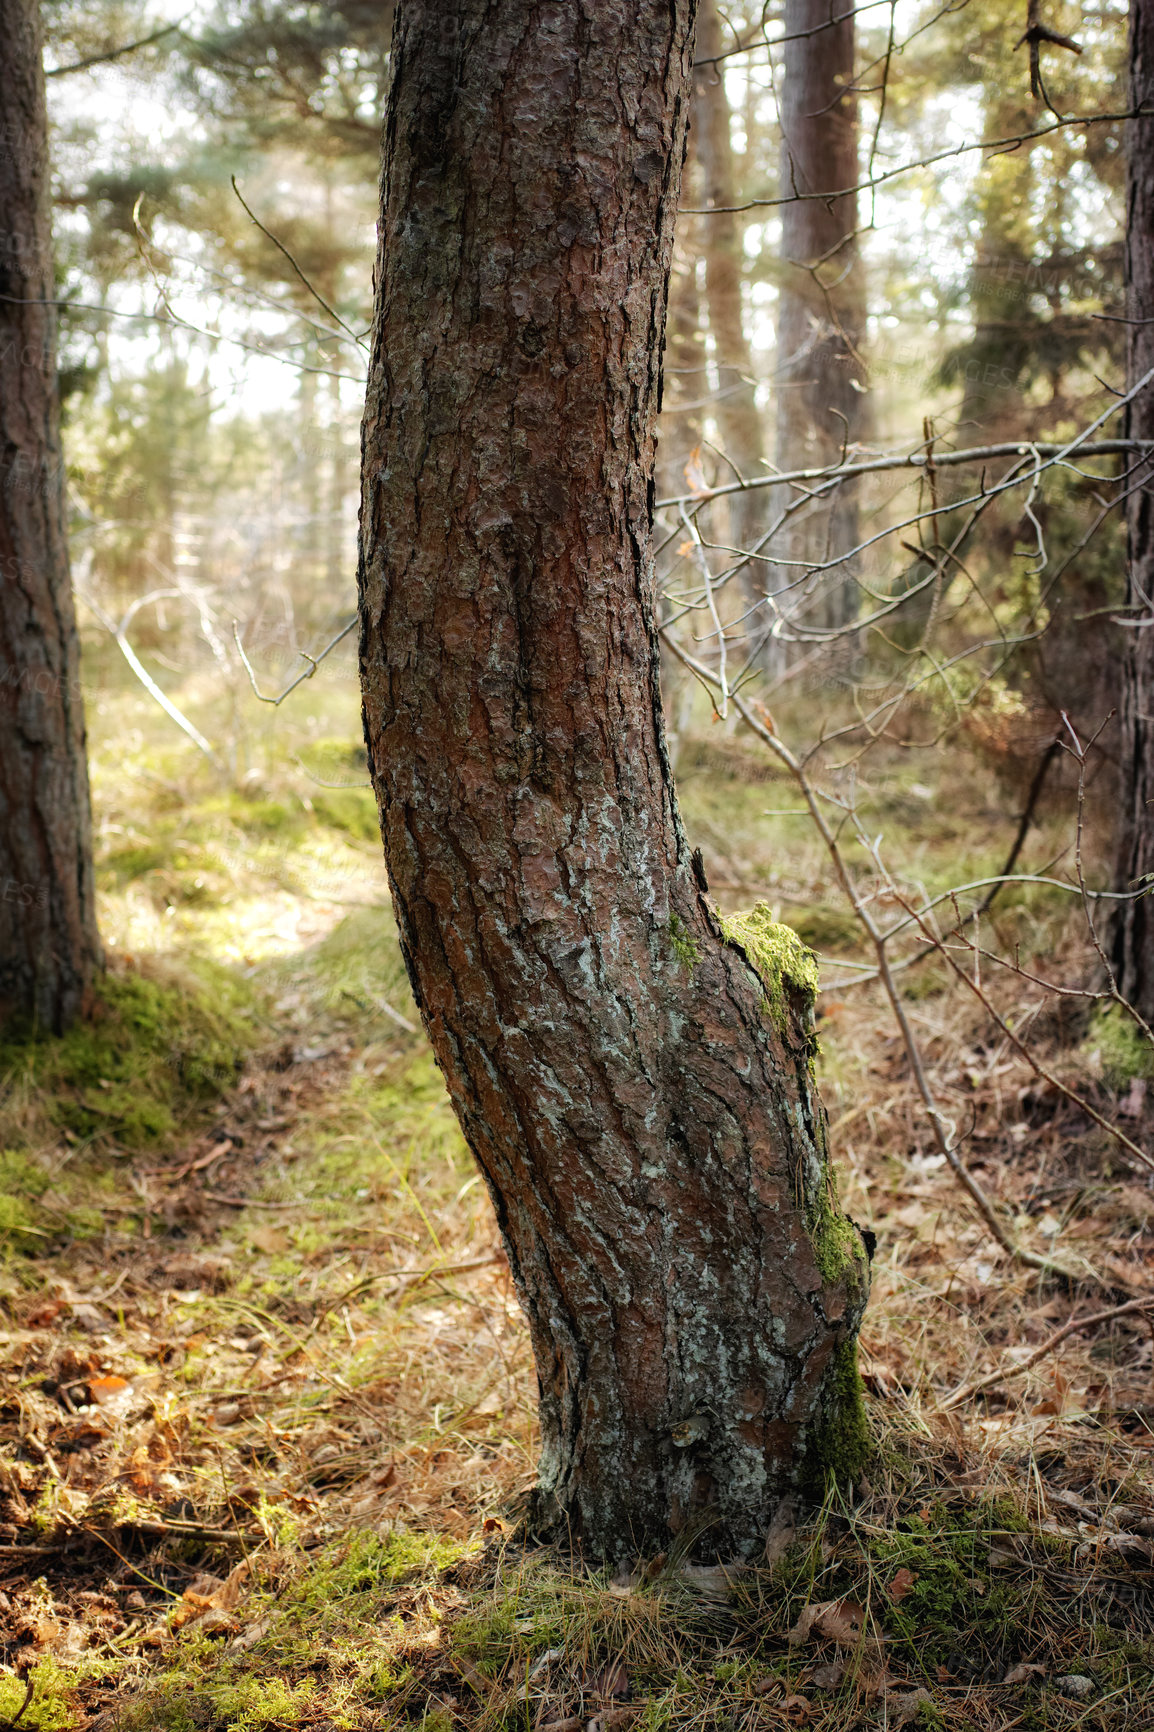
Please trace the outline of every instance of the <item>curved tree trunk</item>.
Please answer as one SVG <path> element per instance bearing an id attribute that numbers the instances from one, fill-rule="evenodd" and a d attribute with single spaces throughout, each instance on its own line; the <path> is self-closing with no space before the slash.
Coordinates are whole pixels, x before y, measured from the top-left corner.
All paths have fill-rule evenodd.
<path id="1" fill-rule="evenodd" d="M 868 1280 L 861 1239 L 835 1207 L 823 1113 L 811 1083 L 810 957 L 784 928 L 722 928 L 699 886 L 678 814 L 663 736 L 650 536 L 654 443 L 668 268 L 683 156 L 693 0 L 582 0 L 546 7 L 519 0 L 457 0 L 450 17 L 430 0 L 401 0 L 387 122 L 375 324 L 363 440 L 361 646 L 364 718 L 396 914 L 415 995 L 463 1127 L 488 1183 L 536 1353 L 543 1437 L 536 1519 L 610 1558 L 706 1526 L 704 1546 L 733 1554 L 763 1535 L 781 1490 L 802 1472 L 859 1465 L 865 1438 L 852 1347 Z"/>
<path id="2" fill-rule="evenodd" d="M 0 711 L 4 718 L 0 771 L 0 1013 L 18 1011 L 46 1030 L 59 1031 L 76 1016 L 101 957 L 94 912 L 90 807 L 77 641 L 65 530 L 56 364 L 46 113 L 37 0 L 0 0 L 0 34 L 5 57 L 0 87 L 0 202 L 4 231 L 0 262 Z"/>
<path id="3" fill-rule="evenodd" d="M 779 196 L 796 198 L 782 207 L 782 273 L 777 320 L 777 466 L 786 470 L 837 463 L 844 447 L 862 438 L 865 399 L 855 385 L 865 384 L 859 351 L 865 328 L 864 290 L 856 238 L 857 195 L 833 199 L 813 196 L 855 187 L 859 177 L 857 107 L 854 93 L 855 25 L 853 10 L 838 0 L 785 0 Z M 790 560 L 804 564 L 836 560 L 859 542 L 856 489 L 843 485 L 829 502 L 808 507 L 775 542 Z M 848 568 L 832 568 L 799 591 L 804 572 L 795 565 L 780 572 L 781 587 L 794 586 L 784 611 L 797 610 L 808 625 L 830 628 L 847 624 L 858 612 L 858 593 Z"/>
<path id="4" fill-rule="evenodd" d="M 1154 494 L 1148 462 L 1132 480 L 1128 504 L 1128 601 L 1145 627 L 1124 631 L 1121 713 L 1121 798 L 1115 881 L 1120 890 L 1132 890 L 1154 872 L 1154 627 L 1148 623 L 1154 615 Z M 1154 119 L 1144 118 L 1128 122 L 1128 215 L 1125 251 L 1128 329 L 1128 376 L 1131 387 L 1154 366 Z M 1154 900 L 1148 895 L 1123 905 L 1115 930 L 1114 958 L 1121 991 L 1150 1019 L 1154 1019 Z M 1154 110 L 1154 0 L 1131 0 L 1130 25 L 1131 107 Z M 1154 388 L 1148 387 L 1127 409 L 1129 437 L 1154 440 Z"/>

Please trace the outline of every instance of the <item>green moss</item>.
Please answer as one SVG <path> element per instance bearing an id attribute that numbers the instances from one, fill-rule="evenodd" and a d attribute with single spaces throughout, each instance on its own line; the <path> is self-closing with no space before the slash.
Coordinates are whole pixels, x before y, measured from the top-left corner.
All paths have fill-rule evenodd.
<path id="1" fill-rule="evenodd" d="M 375 797 L 370 790 L 353 789 L 345 791 L 316 790 L 312 793 L 311 799 L 316 816 L 332 828 L 363 842 L 379 842 L 380 834 L 378 812 Z"/>
<path id="2" fill-rule="evenodd" d="M 325 1725 L 354 1727 L 394 1723 L 379 1717 L 384 1703 L 394 1716 L 405 1704 L 413 1685 L 413 1669 L 405 1657 L 406 1625 L 396 1612 L 398 1590 L 407 1593 L 418 1583 L 433 1588 L 438 1574 L 461 1561 L 469 1548 L 437 1534 L 358 1534 L 315 1555 L 300 1557 L 274 1579 L 260 1578 L 244 1609 L 246 1618 L 263 1626 L 263 1634 L 243 1653 L 234 1653 L 192 1628 L 175 1642 L 161 1670 L 133 1701 L 125 1704 L 117 1724 L 132 1732 L 247 1732 L 317 1723 L 318 1710 Z"/>
<path id="3" fill-rule="evenodd" d="M 45 1230 L 37 1226 L 35 1214 L 24 1199 L 0 1193 L 0 1249 L 9 1248 L 31 1253 L 42 1247 L 43 1241 L 50 1236 Z"/>
<path id="4" fill-rule="evenodd" d="M 767 903 L 758 903 L 748 913 L 717 917 L 726 942 L 741 950 L 759 975 L 765 989 L 767 1008 L 776 1027 L 784 1034 L 787 1030 L 790 1012 L 799 1013 L 804 1024 L 811 1024 L 819 981 L 817 958 L 791 927 L 775 920 Z"/>
<path id="5" fill-rule="evenodd" d="M 7 1726 L 20 1714 L 19 1726 L 33 1732 L 59 1732 L 76 1726 L 78 1719 L 74 1694 L 77 1681 L 75 1674 L 61 1667 L 49 1657 L 35 1662 L 26 1678 L 33 1686 L 33 1694 L 25 1709 L 26 1680 L 10 1676 L 0 1676 L 0 1722 Z"/>
<path id="6" fill-rule="evenodd" d="M 1154 1049 L 1134 1022 L 1119 1006 L 1111 1004 L 1098 1011 L 1093 1020 L 1085 1045 L 1087 1051 L 1099 1053 L 1105 1079 L 1112 1087 L 1121 1088 L 1135 1078 L 1154 1079 Z"/>
<path id="7" fill-rule="evenodd" d="M 833 1353 L 822 1384 L 817 1416 L 808 1429 L 805 1442 L 803 1479 L 813 1490 L 822 1491 L 830 1480 L 837 1482 L 853 1482 L 860 1476 L 873 1452 L 873 1440 L 865 1408 L 863 1386 L 858 1368 L 856 1339 L 849 1339 L 838 1344 Z"/>
<path id="8" fill-rule="evenodd" d="M 847 1217 L 834 1209 L 827 1201 L 811 1228 L 811 1240 L 819 1270 L 826 1285 L 833 1286 L 849 1275 L 857 1276 L 863 1260 L 863 1247 L 858 1231 Z"/>
<path id="9" fill-rule="evenodd" d="M 674 914 L 670 917 L 668 929 L 671 949 L 679 962 L 691 972 L 700 959 L 699 949 L 688 929 L 678 915 Z"/>
<path id="10" fill-rule="evenodd" d="M 252 1046 L 251 993 L 227 971 L 218 968 L 208 976 L 165 980 L 133 972 L 104 975 L 92 1014 L 60 1038 L 44 1038 L 29 1030 L 9 1030 L 0 1045 L 0 1084 L 24 1082 L 34 1087 L 52 1123 L 85 1139 L 111 1135 L 124 1147 L 142 1147 L 172 1133 L 191 1107 L 235 1081 L 246 1051 Z"/>

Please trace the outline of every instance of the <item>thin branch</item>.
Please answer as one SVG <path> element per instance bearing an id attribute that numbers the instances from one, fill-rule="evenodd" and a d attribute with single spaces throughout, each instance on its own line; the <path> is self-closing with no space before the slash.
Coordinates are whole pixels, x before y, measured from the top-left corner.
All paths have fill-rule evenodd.
<path id="1" fill-rule="evenodd" d="M 155 601 L 170 598 L 188 599 L 178 588 L 153 591 L 133 602 L 119 623 L 114 622 L 80 585 L 75 584 L 76 592 L 104 628 L 113 636 L 126 660 L 144 687 L 159 705 L 214 765 L 218 761 L 213 747 L 152 678 L 133 649 L 126 636 L 128 627 L 139 610 Z"/>
<path id="2" fill-rule="evenodd" d="M 112 50 L 90 56 L 77 62 L 54 68 L 46 68 L 44 75 L 46 79 L 64 76 L 117 60 L 152 44 L 172 34 L 179 32 L 190 13 L 179 21 L 161 28 L 147 36 Z"/>
<path id="3" fill-rule="evenodd" d="M 233 191 L 246 213 L 257 228 L 274 244 L 290 265 L 304 286 L 319 304 L 329 315 L 363 350 L 366 346 L 341 316 L 323 297 L 305 274 L 292 254 L 255 214 L 239 191 L 235 175 L 229 177 Z"/>
<path id="4" fill-rule="evenodd" d="M 1154 1308 L 1154 1295 L 1147 1295 L 1080 1319 L 1072 1319 L 1052 1334 L 1049 1338 L 1023 1359 L 1012 1366 L 1004 1367 L 970 1383 L 958 1387 L 943 1400 L 936 1411 L 944 1413 L 960 1405 L 982 1391 L 1030 1369 L 1071 1335 L 1089 1327 L 1096 1327 L 1125 1315 L 1148 1311 Z"/>
<path id="5" fill-rule="evenodd" d="M 919 1047 L 891 971 L 886 938 L 861 897 L 846 864 L 837 836 L 831 829 L 802 764 L 778 736 L 770 718 L 760 719 L 738 692 L 731 694 L 735 708 L 751 731 L 789 769 L 826 848 L 839 881 L 855 915 L 874 948 L 878 970 L 905 1047 L 916 1086 L 939 1149 L 958 1182 L 964 1187 L 999 1246 L 1011 1257 L 1042 1272 L 1076 1279 L 1074 1272 L 1058 1262 L 1020 1247 L 989 1199 L 960 1157 L 954 1126 L 945 1119 L 931 1090 Z M 687 654 L 670 633 L 665 638 L 676 656 L 709 680 L 716 679 L 709 670 Z"/>
<path id="6" fill-rule="evenodd" d="M 832 202 L 853 197 L 889 182 L 905 174 L 979 151 L 1004 152 L 1050 137 L 1055 133 L 1069 127 L 1120 122 L 1151 117 L 1150 111 L 1139 108 L 1088 116 L 1058 117 L 1052 125 L 1029 132 L 996 139 L 969 142 L 898 166 L 846 188 L 816 193 L 795 192 L 786 196 L 751 200 L 735 206 L 683 207 L 678 214 L 708 216 L 723 214 L 739 214 L 757 209 L 771 208 L 802 201 Z"/>
<path id="7" fill-rule="evenodd" d="M 276 697 L 268 697 L 259 690 L 254 671 L 241 641 L 238 623 L 234 618 L 232 628 L 233 639 L 255 695 L 261 702 L 277 707 L 304 681 L 313 677 L 317 668 L 335 648 L 357 626 L 359 615 L 354 618 L 334 636 L 322 651 L 315 657 L 302 650 L 298 652 L 310 665 L 299 675 Z"/>
<path id="8" fill-rule="evenodd" d="M 737 493 L 770 487 L 809 483 L 827 484 L 860 476 L 904 469 L 918 470 L 979 464 L 1005 457 L 1025 457 L 1035 453 L 1045 459 L 1059 459 L 1075 447 L 1070 443 L 1014 441 L 951 452 L 936 451 L 931 455 L 918 451 L 825 468 L 810 468 L 750 477 L 743 481 L 657 500 L 654 509 L 661 510 L 686 505 L 699 506 Z M 1084 444 L 1077 448 L 1083 457 L 1116 455 L 1154 451 L 1154 440 L 1111 439 Z M 1149 373 L 1135 389 L 1141 389 L 1154 375 Z M 1123 407 L 1121 400 L 1114 408 Z"/>

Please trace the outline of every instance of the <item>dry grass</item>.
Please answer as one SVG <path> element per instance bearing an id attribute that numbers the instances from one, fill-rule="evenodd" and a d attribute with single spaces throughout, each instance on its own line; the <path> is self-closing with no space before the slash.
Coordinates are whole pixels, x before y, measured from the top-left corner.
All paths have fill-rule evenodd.
<path id="1" fill-rule="evenodd" d="M 1081 1259 L 1085 1282 L 1046 1283 L 1001 1256 L 935 1153 L 877 988 L 837 988 L 823 997 L 823 1080 L 848 1208 L 879 1237 L 861 1360 L 880 1451 L 866 1482 L 805 1513 L 785 1558 L 727 1579 L 657 1559 L 617 1583 L 515 1542 L 508 1512 L 533 1476 L 533 1370 L 491 1216 L 422 1038 L 396 1019 L 413 1020 L 373 842 L 355 805 L 320 814 L 297 771 L 266 764 L 240 796 L 157 751 L 146 735 L 114 764 L 117 712 L 96 749 L 107 929 L 161 991 L 132 1073 L 80 1078 L 44 1047 L 0 1107 L 6 1246 L 0 1376 L 0 1714 L 12 1718 L 34 1682 L 20 1726 L 199 1727 L 544 1726 L 559 1721 L 751 1731 L 779 1726 L 1126 1727 L 1152 1723 L 1151 1323 L 1138 1315 L 1077 1335 L 1022 1375 L 1014 1365 L 1063 1322 L 1151 1288 L 1151 1187 L 1101 1131 L 1045 1087 L 934 962 L 904 977 L 935 1090 L 967 1130 L 967 1159 L 1026 1241 Z M 740 744 L 716 734 L 686 749 L 682 772 L 688 824 L 727 908 L 766 896 L 833 957 L 857 956 L 827 868 L 798 819 L 762 816 L 796 801 Z M 902 762 L 875 795 L 907 879 L 932 886 L 997 858 L 1008 823 L 978 763 L 953 766 L 948 814 Z M 987 985 L 1051 1066 L 1148 1137 L 1146 1102 L 1088 1012 L 1003 972 Z M 1067 907 L 1042 894 L 1017 894 L 998 911 L 996 938 L 1064 979 L 1086 978 L 1089 949 Z M 118 1089 L 165 1105 L 169 1121 L 130 1129 Z M 957 1384 L 1001 1368 L 1005 1380 L 953 1412 L 942 1405 Z M 852 1611 L 790 1643 L 803 1609 L 833 1602 Z M 320 715 L 308 738 L 352 737 L 348 717 Z M 1056 817 L 1036 840 L 1039 857 L 1056 842 Z"/>

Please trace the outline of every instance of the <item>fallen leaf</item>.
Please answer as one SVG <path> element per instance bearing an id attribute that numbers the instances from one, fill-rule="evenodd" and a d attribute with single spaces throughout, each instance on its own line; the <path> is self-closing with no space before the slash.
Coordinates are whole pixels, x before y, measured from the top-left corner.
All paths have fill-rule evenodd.
<path id="1" fill-rule="evenodd" d="M 901 1567 L 895 1573 L 888 1585 L 888 1593 L 893 1603 L 899 1603 L 906 1597 L 916 1584 L 919 1576 L 907 1568 Z"/>
<path id="2" fill-rule="evenodd" d="M 744 1566 L 734 1565 L 729 1567 L 718 1565 L 713 1566 L 684 1564 L 680 1574 L 703 1598 L 718 1603 L 726 1603 L 734 1590 L 737 1579 L 744 1571 Z"/>
<path id="3" fill-rule="evenodd" d="M 258 1226 L 250 1231 L 249 1238 L 252 1245 L 261 1252 L 271 1255 L 287 1252 L 290 1248 L 290 1241 L 287 1234 L 280 1228 L 269 1226 Z"/>
<path id="4" fill-rule="evenodd" d="M 790 1724 L 796 1726 L 804 1726 L 808 1724 L 812 1714 L 812 1707 L 806 1696 L 794 1694 L 786 1697 L 783 1704 L 783 1711 Z"/>
<path id="5" fill-rule="evenodd" d="M 91 1401 L 100 1406 L 112 1404 L 130 1388 L 130 1381 L 123 1377 L 113 1375 L 104 1377 L 93 1377 L 88 1380 L 88 1388 Z"/>
<path id="6" fill-rule="evenodd" d="M 1022 1662 L 1016 1665 L 1008 1671 L 1002 1682 L 1007 1685 L 1027 1683 L 1036 1678 L 1041 1678 L 1045 1676 L 1045 1668 L 1042 1664 Z"/>
<path id="7" fill-rule="evenodd" d="M 923 1687 L 909 1693 L 893 1697 L 891 1703 L 893 1711 L 892 1723 L 899 1727 L 908 1725 L 917 1718 L 922 1705 L 933 1706 L 933 1698 Z"/>
<path id="8" fill-rule="evenodd" d="M 213 1597 L 187 1589 L 171 1612 L 169 1622 L 171 1629 L 176 1630 L 201 1618 L 211 1610 L 215 1609 Z"/>
<path id="9" fill-rule="evenodd" d="M 834 1661 L 815 1668 L 810 1675 L 810 1680 L 812 1684 L 821 1689 L 830 1690 L 837 1688 L 843 1678 L 845 1670 L 844 1665 L 838 1661 Z"/>
<path id="10" fill-rule="evenodd" d="M 270 1628 L 272 1620 L 266 1617 L 248 1625 L 235 1636 L 230 1645 L 232 1649 L 246 1651 L 260 1641 Z"/>
<path id="11" fill-rule="evenodd" d="M 864 1609 L 859 1603 L 846 1599 L 807 1605 L 802 1611 L 788 1638 L 791 1645 L 796 1646 L 805 1643 L 815 1634 L 821 1638 L 832 1640 L 839 1646 L 854 1647 L 862 1640 Z"/>
<path id="12" fill-rule="evenodd" d="M 626 1726 L 636 1719 L 639 1709 L 633 1706 L 610 1709 L 591 1719 L 588 1723 L 587 1732 L 614 1732 L 614 1729 Z"/>
<path id="13" fill-rule="evenodd" d="M 792 1501 L 786 1497 L 779 1504 L 773 1518 L 766 1538 L 764 1550 L 764 1562 L 771 1567 L 783 1559 L 794 1538 L 795 1532 L 795 1523 Z"/>

